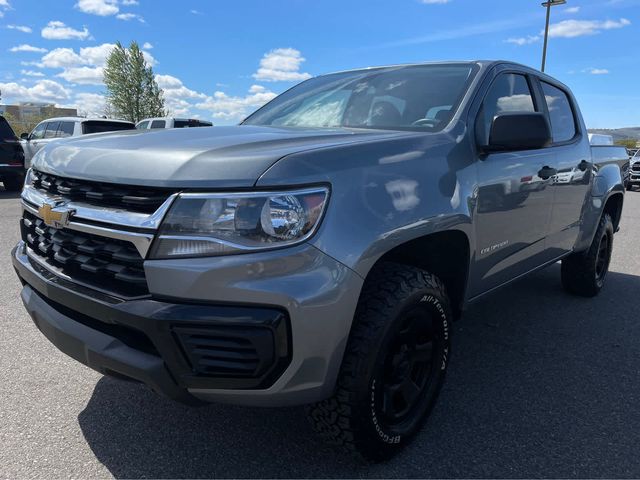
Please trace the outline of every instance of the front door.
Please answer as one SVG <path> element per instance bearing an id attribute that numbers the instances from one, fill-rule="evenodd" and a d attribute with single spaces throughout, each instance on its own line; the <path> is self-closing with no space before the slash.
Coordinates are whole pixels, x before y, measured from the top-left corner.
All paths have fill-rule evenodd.
<path id="1" fill-rule="evenodd" d="M 553 201 L 553 191 L 551 187 L 556 170 L 556 159 L 554 149 L 542 148 L 515 152 L 496 152 L 480 156 L 477 163 L 478 181 L 476 200 L 476 255 L 470 291 L 472 297 L 498 286 L 550 260 L 552 255 L 545 247 Z M 475 123 L 476 135 L 479 145 L 487 145 L 492 121 L 497 114 L 505 112 L 528 112 L 543 111 L 540 99 L 533 93 L 531 77 L 518 73 L 502 73 L 495 78 L 484 99 Z"/>

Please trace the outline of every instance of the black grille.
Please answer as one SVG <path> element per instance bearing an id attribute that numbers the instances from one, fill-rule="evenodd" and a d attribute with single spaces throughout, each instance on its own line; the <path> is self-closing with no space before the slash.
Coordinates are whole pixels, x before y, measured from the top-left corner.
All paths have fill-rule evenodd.
<path id="1" fill-rule="evenodd" d="M 271 329 L 259 327 L 243 327 L 177 326 L 173 329 L 195 373 L 200 375 L 215 376 L 250 377 L 257 377 L 262 375 L 273 365 L 275 353 L 274 337 Z"/>
<path id="2" fill-rule="evenodd" d="M 155 212 L 174 191 L 164 189 L 121 185 L 64 178 L 40 172 L 33 171 L 33 186 L 40 191 L 60 196 L 66 199 L 80 201 L 95 205 L 126 208 L 128 210 L 149 213 Z"/>
<path id="3" fill-rule="evenodd" d="M 631 170 L 635 172 L 640 172 L 640 162 L 636 162 L 631 166 Z"/>
<path id="4" fill-rule="evenodd" d="M 65 229 L 57 229 L 48 226 L 40 219 L 28 212 L 25 212 L 21 224 L 22 239 L 26 242 L 31 251 L 51 267 L 78 282 L 124 297 L 133 297 L 147 295 L 148 289 L 143 267 L 143 259 L 133 245 L 128 242 Z"/>

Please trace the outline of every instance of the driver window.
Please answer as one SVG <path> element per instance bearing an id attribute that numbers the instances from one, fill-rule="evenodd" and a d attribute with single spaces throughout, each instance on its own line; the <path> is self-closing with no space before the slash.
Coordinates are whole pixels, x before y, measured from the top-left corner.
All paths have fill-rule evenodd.
<path id="1" fill-rule="evenodd" d="M 37 125 L 33 131 L 32 132 L 29 138 L 31 140 L 35 140 L 42 139 L 44 136 L 46 125 L 46 123 L 42 123 L 38 125 Z"/>
<path id="2" fill-rule="evenodd" d="M 487 145 L 492 122 L 496 115 L 505 112 L 536 112 L 530 87 L 526 77 L 519 74 L 502 74 L 494 81 L 484 99 L 476 121 L 476 130 L 477 140 L 480 145 Z"/>

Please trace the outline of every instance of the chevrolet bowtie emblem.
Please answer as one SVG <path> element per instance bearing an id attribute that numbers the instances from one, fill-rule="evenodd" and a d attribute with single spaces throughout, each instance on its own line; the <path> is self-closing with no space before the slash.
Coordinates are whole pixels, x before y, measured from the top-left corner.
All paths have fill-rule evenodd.
<path id="1" fill-rule="evenodd" d="M 66 208 L 64 202 L 57 202 L 53 204 L 45 203 L 38 210 L 38 215 L 42 218 L 46 225 L 59 229 L 64 228 L 68 225 L 71 217 L 75 212 L 75 210 Z"/>

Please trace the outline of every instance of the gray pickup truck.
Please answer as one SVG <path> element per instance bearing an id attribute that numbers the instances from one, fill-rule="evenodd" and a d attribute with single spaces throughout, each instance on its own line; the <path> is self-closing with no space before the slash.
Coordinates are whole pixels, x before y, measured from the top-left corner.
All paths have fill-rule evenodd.
<path id="1" fill-rule="evenodd" d="M 393 66 L 340 72 L 309 79 L 279 96 L 237 126 L 96 135 L 47 146 L 36 155 L 22 194 L 22 240 L 12 252 L 13 263 L 23 285 L 22 300 L 38 328 L 60 350 L 101 373 L 143 382 L 157 392 L 183 402 L 224 402 L 260 406 L 307 405 L 313 427 L 334 443 L 376 461 L 390 457 L 418 432 L 435 402 L 451 357 L 452 323 L 469 303 L 531 272 L 561 260 L 562 285 L 572 294 L 594 297 L 603 287 L 624 200 L 622 172 L 629 158 L 621 147 L 591 147 L 577 104 L 568 87 L 532 68 L 508 62 L 475 61 Z"/>

